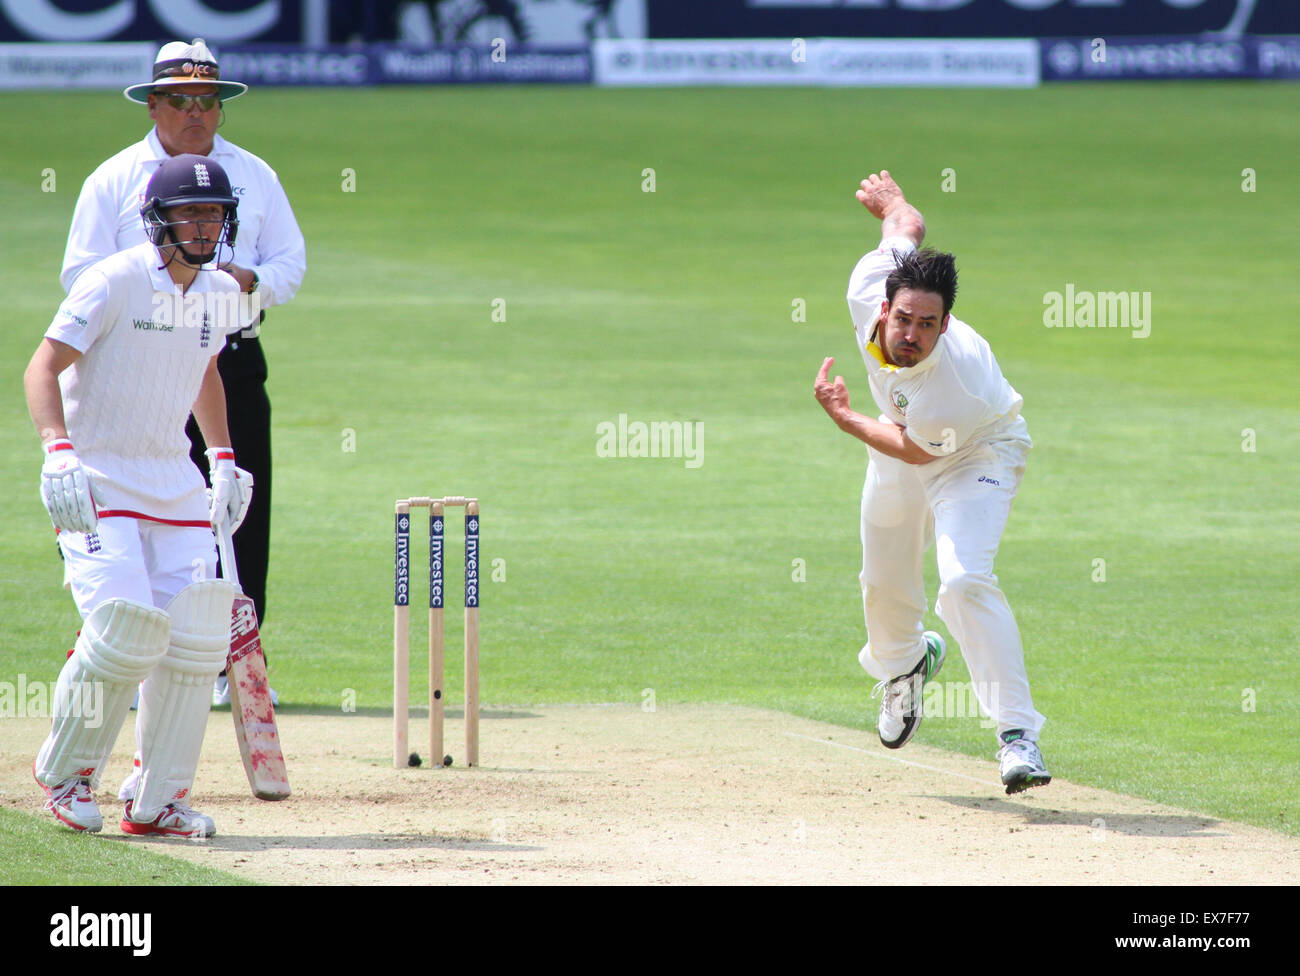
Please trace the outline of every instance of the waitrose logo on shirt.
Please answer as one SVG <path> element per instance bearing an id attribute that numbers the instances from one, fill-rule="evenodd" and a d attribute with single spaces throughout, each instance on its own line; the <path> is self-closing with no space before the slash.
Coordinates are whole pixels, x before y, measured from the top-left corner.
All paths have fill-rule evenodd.
<path id="1" fill-rule="evenodd" d="M 175 326 L 170 324 L 164 324 L 147 319 L 134 319 L 133 322 L 135 329 L 140 330 L 151 331 L 170 332 L 174 331 Z"/>

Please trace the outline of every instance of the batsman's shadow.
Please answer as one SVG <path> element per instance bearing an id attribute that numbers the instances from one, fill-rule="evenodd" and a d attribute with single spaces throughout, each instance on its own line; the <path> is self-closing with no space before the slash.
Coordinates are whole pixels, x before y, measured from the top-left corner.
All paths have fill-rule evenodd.
<path id="1" fill-rule="evenodd" d="M 1090 812 L 1038 806 L 1003 798 L 947 795 L 930 795 L 935 799 L 957 806 L 989 813 L 1019 816 L 1029 826 L 1075 826 L 1115 832 L 1131 836 L 1154 837 L 1195 837 L 1204 838 L 1229 836 L 1227 832 L 1213 829 L 1221 822 L 1212 817 L 1174 814 L 1130 814 L 1107 811 Z"/>
<path id="2" fill-rule="evenodd" d="M 357 716 L 367 717 L 392 718 L 392 706 L 360 707 L 345 711 L 334 706 L 284 704 L 275 708 L 276 716 L 305 716 L 338 717 L 345 720 Z M 494 708 L 482 707 L 479 716 L 481 721 L 488 721 L 542 718 L 539 714 L 518 708 Z M 412 704 L 410 708 L 410 718 L 415 719 L 428 718 L 428 706 Z M 445 709 L 445 717 L 458 721 L 464 717 L 464 708 L 450 706 Z M 229 706 L 212 708 L 213 713 L 222 712 L 229 713 Z"/>
<path id="3" fill-rule="evenodd" d="M 397 851 L 439 850 L 484 853 L 507 852 L 534 852 L 546 850 L 542 846 L 519 844 L 476 837 L 404 832 L 406 833 L 316 836 L 253 835 L 221 836 L 191 842 L 205 848 L 236 853 L 263 853 L 281 850 Z M 177 844 L 176 839 L 160 839 L 164 843 Z M 122 838 L 136 842 L 139 838 Z"/>

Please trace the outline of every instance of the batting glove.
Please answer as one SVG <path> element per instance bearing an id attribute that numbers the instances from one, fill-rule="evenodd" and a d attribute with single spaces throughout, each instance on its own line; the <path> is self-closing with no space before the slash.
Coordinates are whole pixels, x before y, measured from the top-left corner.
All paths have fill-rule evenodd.
<path id="1" fill-rule="evenodd" d="M 69 439 L 55 439 L 45 445 L 46 455 L 42 470 L 41 497 L 55 527 L 61 531 L 88 533 L 95 530 L 98 520 L 95 491 Z"/>
<path id="2" fill-rule="evenodd" d="M 227 447 L 209 448 L 205 453 L 209 464 L 211 487 L 207 492 L 211 523 L 216 530 L 224 525 L 229 534 L 233 535 L 245 518 L 252 498 L 253 480 L 251 473 L 235 466 L 233 449 Z"/>

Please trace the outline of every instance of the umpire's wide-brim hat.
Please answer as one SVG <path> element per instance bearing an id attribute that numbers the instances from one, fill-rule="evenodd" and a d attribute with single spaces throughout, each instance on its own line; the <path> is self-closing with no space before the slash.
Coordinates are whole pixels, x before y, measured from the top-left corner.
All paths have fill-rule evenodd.
<path id="1" fill-rule="evenodd" d="M 153 67 L 153 81 L 127 87 L 124 91 L 125 98 L 140 103 L 147 103 L 149 93 L 161 90 L 174 90 L 180 94 L 189 86 L 216 86 L 220 99 L 229 100 L 248 91 L 248 86 L 238 82 L 220 80 L 220 70 L 215 57 L 202 38 L 197 38 L 191 43 L 180 41 L 169 42 L 160 48 Z"/>

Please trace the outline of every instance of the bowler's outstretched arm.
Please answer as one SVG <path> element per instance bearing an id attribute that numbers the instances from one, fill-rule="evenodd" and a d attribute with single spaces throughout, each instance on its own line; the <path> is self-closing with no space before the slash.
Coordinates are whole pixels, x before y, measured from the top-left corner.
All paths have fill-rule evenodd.
<path id="1" fill-rule="evenodd" d="M 907 237 L 919 248 L 925 236 L 925 222 L 920 212 L 906 201 L 902 190 L 886 169 L 877 174 L 873 173 L 861 183 L 861 187 L 856 193 L 857 198 L 868 211 L 882 221 L 881 230 L 881 240 L 899 236 Z"/>

